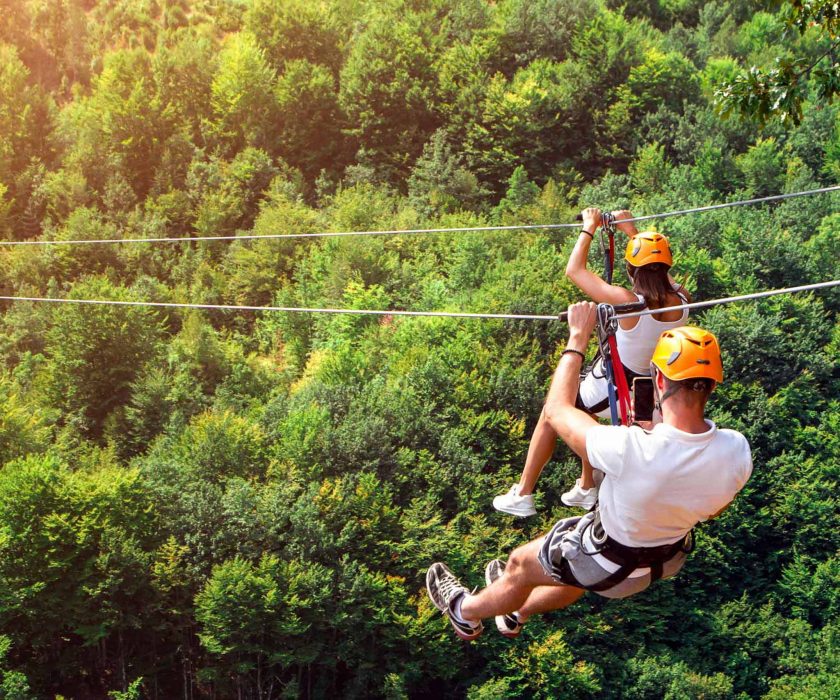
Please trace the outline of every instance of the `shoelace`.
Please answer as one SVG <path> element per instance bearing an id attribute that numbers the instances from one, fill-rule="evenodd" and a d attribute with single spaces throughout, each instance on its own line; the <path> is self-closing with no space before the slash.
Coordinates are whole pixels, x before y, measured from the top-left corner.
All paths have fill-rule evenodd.
<path id="1" fill-rule="evenodd" d="M 448 605 L 452 597 L 457 593 L 466 590 L 450 572 L 444 572 L 438 579 L 438 590 L 445 603 Z"/>

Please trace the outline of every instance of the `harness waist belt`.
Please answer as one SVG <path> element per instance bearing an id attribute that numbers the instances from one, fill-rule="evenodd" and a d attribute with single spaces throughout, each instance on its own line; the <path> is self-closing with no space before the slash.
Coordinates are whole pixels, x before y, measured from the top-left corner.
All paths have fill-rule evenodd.
<path id="1" fill-rule="evenodd" d="M 599 553 L 611 562 L 621 565 L 630 560 L 634 561 L 637 568 L 649 567 L 667 561 L 681 551 L 685 551 L 692 533 L 690 533 L 676 542 L 654 547 L 630 547 L 618 542 L 607 535 L 604 543 Z"/>
<path id="2" fill-rule="evenodd" d="M 595 592 L 607 590 L 624 580 L 637 568 L 651 568 L 651 582 L 655 582 L 662 577 L 664 563 L 682 551 L 688 554 L 693 548 L 693 532 L 689 532 L 681 539 L 674 543 L 653 547 L 632 547 L 621 544 L 606 534 L 600 521 L 600 513 L 596 510 L 595 518 L 590 525 L 593 543 L 598 546 L 597 551 L 590 554 L 600 554 L 613 563 L 617 564 L 619 568 L 600 582 L 582 587 Z"/>

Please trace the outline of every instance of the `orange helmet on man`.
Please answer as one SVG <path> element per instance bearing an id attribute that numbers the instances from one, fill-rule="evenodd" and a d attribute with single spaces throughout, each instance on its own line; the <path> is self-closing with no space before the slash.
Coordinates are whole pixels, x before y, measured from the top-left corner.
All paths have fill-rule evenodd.
<path id="1" fill-rule="evenodd" d="M 650 361 L 664 376 L 673 381 L 681 381 L 693 379 L 710 379 L 717 383 L 723 381 L 723 372 L 720 349 L 717 339 L 711 332 L 693 326 L 684 326 L 664 331 L 661 335 Z"/>
<path id="2" fill-rule="evenodd" d="M 639 233 L 630 238 L 627 244 L 625 254 L 625 260 L 634 267 L 640 267 L 655 263 L 661 263 L 670 268 L 673 262 L 670 247 L 668 240 L 664 235 L 649 231 Z"/>

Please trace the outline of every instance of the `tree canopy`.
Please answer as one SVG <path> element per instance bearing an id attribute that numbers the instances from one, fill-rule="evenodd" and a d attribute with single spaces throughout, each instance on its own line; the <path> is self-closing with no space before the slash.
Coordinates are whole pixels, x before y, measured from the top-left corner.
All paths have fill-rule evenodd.
<path id="1" fill-rule="evenodd" d="M 565 332 L 561 323 L 267 313 L 2 302 L 0 321 L 0 698 L 596 698 L 773 700 L 837 697 L 840 566 L 837 489 L 840 460 L 840 297 L 836 290 L 712 308 L 691 317 L 722 341 L 726 380 L 713 394 L 709 414 L 721 426 L 741 430 L 752 444 L 756 468 L 745 490 L 720 518 L 699 527 L 697 548 L 681 574 L 623 602 L 588 596 L 567 610 L 531 620 L 517 643 L 489 633 L 469 647 L 457 642 L 424 594 L 424 569 L 439 559 L 479 586 L 483 565 L 573 513 L 558 500 L 578 469 L 571 452 L 559 446 L 536 495 L 540 515 L 523 523 L 493 511 L 490 504 L 518 475 Z M 464 227 L 571 222 L 581 207 L 626 208 L 644 214 L 837 184 L 840 173 L 836 6 L 828 2 L 528 0 L 241 0 L 0 0 L 0 243 Z M 213 242 L 0 246 L 2 295 L 192 303 L 556 314 L 581 296 L 563 274 L 573 243 L 567 233 L 511 230 L 447 234 Z M 676 254 L 673 274 L 700 300 L 840 278 L 840 194 L 660 220 Z"/>

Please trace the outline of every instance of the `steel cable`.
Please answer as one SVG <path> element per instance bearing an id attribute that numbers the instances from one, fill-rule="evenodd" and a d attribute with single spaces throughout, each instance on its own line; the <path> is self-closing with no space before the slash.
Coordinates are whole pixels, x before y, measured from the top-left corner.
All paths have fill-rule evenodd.
<path id="1" fill-rule="evenodd" d="M 550 321 L 565 320 L 566 313 L 549 315 L 537 314 L 474 313 L 462 312 L 393 310 L 349 309 L 302 307 L 262 306 L 167 302 L 59 298 L 20 296 L 0 296 L 0 300 L 7 301 L 65 304 L 125 306 L 233 311 L 311 313 L 419 317 L 432 317 L 509 320 Z M 821 289 L 840 285 L 840 280 L 825 282 L 786 288 L 650 310 L 622 312 L 616 314 L 616 318 L 630 318 L 684 309 L 703 308 L 718 305 L 762 298 L 782 294 Z"/>
<path id="2" fill-rule="evenodd" d="M 87 239 L 48 240 L 43 239 L 0 241 L 0 247 L 21 246 L 77 245 L 145 243 L 185 243 L 198 242 L 317 238 L 383 235 L 415 235 L 439 233 L 459 233 L 489 231 L 546 231 L 562 229 L 580 229 L 580 223 L 564 223 L 562 224 L 540 224 L 414 229 L 402 229 L 363 231 L 345 231 L 301 233 L 224 235 L 219 236 Z M 840 190 L 839 185 L 823 188 L 692 208 L 641 216 L 623 220 L 628 223 L 711 211 L 715 210 L 827 193 Z"/>

